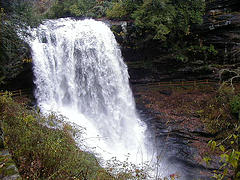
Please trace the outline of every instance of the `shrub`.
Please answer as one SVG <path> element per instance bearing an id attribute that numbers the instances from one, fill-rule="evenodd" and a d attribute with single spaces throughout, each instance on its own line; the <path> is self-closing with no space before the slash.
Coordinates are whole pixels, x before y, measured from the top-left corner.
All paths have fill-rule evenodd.
<path id="1" fill-rule="evenodd" d="M 113 8 L 108 9 L 106 12 L 107 17 L 110 19 L 122 19 L 126 18 L 127 14 L 127 12 L 125 8 L 124 3 L 121 1 L 114 3 L 112 7 Z"/>
<path id="2" fill-rule="evenodd" d="M 231 113 L 239 113 L 240 107 L 240 96 L 235 94 L 236 93 L 232 87 L 226 84 L 223 84 L 218 91 L 215 98 L 214 98 L 207 104 L 202 116 L 207 130 L 214 134 L 216 136 L 209 143 L 212 150 L 211 154 L 207 154 L 204 160 L 208 163 L 214 160 L 217 164 L 221 165 L 217 169 L 213 171 L 213 177 L 218 180 L 230 178 L 236 180 L 240 178 L 240 153 L 239 149 L 240 131 L 239 120 Z"/>
<path id="3" fill-rule="evenodd" d="M 217 179 L 218 180 L 226 179 L 228 177 L 232 177 L 230 178 L 236 180 L 240 178 L 240 157 L 239 140 L 240 126 L 236 126 L 236 127 L 233 132 L 234 133 L 229 134 L 225 139 L 217 142 L 213 140 L 209 141 L 208 145 L 209 144 L 213 152 L 217 152 L 218 156 L 218 162 L 221 166 L 217 169 L 213 171 L 213 178 Z M 207 164 L 211 161 L 212 161 L 211 157 L 205 157 L 204 160 L 205 160 Z"/>
<path id="4" fill-rule="evenodd" d="M 52 5 L 50 9 L 47 13 L 46 15 L 49 19 L 50 18 L 71 17 L 101 17 L 105 16 L 107 8 L 108 8 L 111 3 L 109 1 L 105 1 L 85 0 L 66 0 L 64 1 L 56 0 L 56 2 Z"/>
<path id="5" fill-rule="evenodd" d="M 235 95 L 230 102 L 230 106 L 231 106 L 232 113 L 234 113 L 238 114 L 238 118 L 240 121 L 240 95 Z"/>
<path id="6" fill-rule="evenodd" d="M 234 128 L 234 124 L 236 124 L 236 119 L 232 116 L 231 112 L 230 101 L 234 94 L 231 87 L 224 85 L 217 91 L 217 92 L 215 96 L 207 103 L 204 109 L 204 113 L 202 115 L 202 119 L 204 123 L 207 130 L 213 134 L 224 134 L 223 132 Z"/>

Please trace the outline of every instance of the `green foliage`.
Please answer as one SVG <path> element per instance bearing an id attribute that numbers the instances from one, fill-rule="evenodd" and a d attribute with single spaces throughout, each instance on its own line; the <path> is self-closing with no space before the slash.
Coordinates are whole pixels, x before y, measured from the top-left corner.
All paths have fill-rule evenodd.
<path id="1" fill-rule="evenodd" d="M 176 15 L 174 9 L 174 8 L 171 4 L 167 5 L 168 1 L 169 0 L 160 1 L 162 0 L 147 0 L 143 2 L 143 4 L 133 13 L 132 17 L 135 19 L 135 23 L 137 27 L 148 33 L 152 32 L 151 33 L 154 39 L 159 39 L 166 40 L 166 35 L 170 33 L 171 29 L 171 27 L 173 24 L 173 20 Z"/>
<path id="2" fill-rule="evenodd" d="M 106 12 L 106 16 L 110 19 L 116 19 L 118 20 L 129 19 L 131 18 L 131 14 L 136 10 L 137 2 L 135 2 L 131 0 L 123 0 L 125 1 L 120 0 L 120 1 L 113 3 L 113 5 L 109 8 L 108 8 Z"/>
<path id="3" fill-rule="evenodd" d="M 238 114 L 238 118 L 240 121 L 240 95 L 235 95 L 230 102 L 230 106 L 231 106 L 232 113 L 234 113 Z"/>
<path id="4" fill-rule="evenodd" d="M 14 77 L 20 73 L 23 65 L 23 59 L 28 59 L 30 55 L 30 51 L 27 44 L 20 39 L 19 34 L 24 37 L 27 33 L 28 26 L 33 26 L 37 25 L 40 21 L 40 17 L 39 17 L 34 13 L 33 4 L 30 2 L 22 0 L 22 1 L 15 0 L 9 2 L 6 4 L 2 3 L 0 13 L 0 43 L 1 41 L 0 48 L 0 84 Z"/>
<path id="5" fill-rule="evenodd" d="M 217 53 L 213 46 L 203 46 L 196 43 L 199 41 L 199 37 L 195 37 L 191 32 L 193 26 L 202 23 L 202 18 L 205 12 L 205 3 L 201 0 L 162 0 L 130 1 L 127 0 L 115 2 L 111 8 L 107 10 L 107 17 L 111 19 L 122 20 L 129 20 L 133 19 L 134 24 L 133 25 L 134 32 L 128 31 L 127 38 L 131 40 L 131 44 L 136 44 L 137 49 L 147 46 L 148 41 L 157 45 L 153 48 L 160 47 L 172 53 L 173 57 L 182 61 L 186 61 L 195 59 L 200 60 L 205 60 L 214 57 Z"/>
<path id="6" fill-rule="evenodd" d="M 25 57 L 27 53 L 26 48 L 26 46 L 16 33 L 17 28 L 17 24 L 6 16 L 3 9 L 1 9 L 1 18 L 0 27 L 1 25 L 0 32 L 0 39 L 1 43 L 0 48 L 0 60 L 1 58 L 0 65 L 0 76 L 1 81 L 0 83 L 4 83 L 5 80 L 9 77 L 13 77 L 17 75 L 19 71 L 19 66 L 23 65 L 22 64 L 21 59 Z"/>
<path id="7" fill-rule="evenodd" d="M 201 0 L 193 0 L 195 1 L 185 0 L 146 0 L 133 14 L 132 16 L 135 20 L 135 24 L 144 31 L 148 33 L 151 33 L 154 39 L 158 39 L 165 40 L 173 36 L 181 36 L 185 34 L 190 34 L 190 26 L 193 24 L 198 24 L 202 23 L 202 18 L 204 11 L 204 2 Z"/>
<path id="8" fill-rule="evenodd" d="M 151 37 L 147 39 L 156 39 L 165 41 L 172 38 L 176 39 L 183 36 L 190 34 L 190 30 L 192 25 L 202 23 L 202 17 L 204 13 L 205 9 L 205 5 L 204 1 L 200 0 L 156 0 L 134 1 L 130 0 L 108 1 L 80 0 L 56 0 L 56 1 L 47 15 L 51 18 L 72 16 L 76 17 L 104 17 L 105 15 L 110 19 L 122 20 L 126 20 L 135 19 L 134 24 L 136 25 L 138 33 L 140 38 L 144 38 L 146 35 Z"/>
<path id="9" fill-rule="evenodd" d="M 76 17 L 95 17 L 93 18 L 99 17 L 97 18 L 105 16 L 107 8 L 109 7 L 111 3 L 109 1 L 105 1 L 85 0 L 66 0 L 64 1 L 60 0 L 56 0 L 54 4 L 52 6 L 49 11 L 46 15 L 48 18 L 52 18 L 69 17 L 67 16 Z"/>
<path id="10" fill-rule="evenodd" d="M 112 2 L 110 1 L 100 1 L 91 9 L 91 13 L 94 14 L 94 17 L 101 18 L 101 17 L 105 17 L 106 15 L 106 13 L 108 9 L 112 4 Z"/>
<path id="11" fill-rule="evenodd" d="M 190 25 L 195 24 L 201 24 L 203 21 L 202 17 L 203 17 L 205 9 L 205 5 L 204 1 L 200 0 L 175 0 L 171 2 L 174 4 L 177 14 L 176 12 L 176 16 L 174 20 L 175 24 L 177 24 L 178 25 L 174 27 L 178 28 L 174 31 L 179 31 L 179 30 L 186 34 L 189 34 L 190 32 Z"/>
<path id="12" fill-rule="evenodd" d="M 112 176 L 99 166 L 98 162 L 95 157 L 91 154 L 81 151 L 76 144 L 73 138 L 73 135 L 80 134 L 79 130 L 72 127 L 67 124 L 62 117 L 52 114 L 48 117 L 44 117 L 36 112 L 27 109 L 22 105 L 13 101 L 9 96 L 5 95 L 0 97 L 0 114 L 2 126 L 5 134 L 5 144 L 10 150 L 18 166 L 21 176 L 25 179 L 29 178 L 32 179 L 68 179 L 70 178 L 97 179 L 97 177 L 101 179 L 113 179 Z"/>
<path id="13" fill-rule="evenodd" d="M 203 60 L 205 63 L 209 58 L 210 60 L 216 56 L 218 52 L 211 43 L 209 46 L 201 45 L 202 46 L 198 45 L 191 45 L 186 49 L 185 54 L 189 59 L 194 60 Z"/>
<path id="14" fill-rule="evenodd" d="M 211 58 L 215 55 L 216 51 L 212 45 L 208 46 L 204 46 L 197 44 L 198 40 L 196 38 L 192 38 L 191 30 L 194 25 L 201 24 L 203 20 L 202 18 L 205 12 L 205 2 L 202 0 L 152 0 L 139 1 L 125 0 L 104 1 L 98 0 L 99 1 L 91 0 L 56 0 L 47 15 L 48 18 L 70 17 L 91 17 L 96 18 L 107 17 L 108 19 L 119 20 L 131 20 L 133 23 L 133 31 L 129 30 L 126 36 L 129 42 L 124 41 L 123 44 L 128 46 L 131 41 L 131 45 L 137 48 L 145 47 L 148 42 L 156 42 L 157 46 L 163 47 L 167 49 L 167 51 L 171 52 L 174 57 L 182 61 L 186 61 L 198 58 L 201 58 L 197 60 L 203 60 Z M 192 43 L 188 43 L 189 39 L 195 41 Z"/>
<path id="15" fill-rule="evenodd" d="M 189 53 L 190 51 L 195 57 L 196 55 L 205 56 L 201 58 L 200 56 L 199 59 L 206 59 L 208 54 L 215 55 L 217 54 L 217 52 L 214 47 L 213 45 L 207 46 L 196 46 L 193 45 L 188 48 Z"/>
<path id="16" fill-rule="evenodd" d="M 219 161 L 220 167 L 213 172 L 213 178 L 220 180 L 224 179 L 228 177 L 232 177 L 232 179 L 236 180 L 240 178 L 240 148 L 239 150 L 240 131 L 239 120 L 235 117 L 233 113 L 239 112 L 239 107 L 240 97 L 236 93 L 232 87 L 226 84 L 223 84 L 218 91 L 215 98 L 212 99 L 201 114 L 204 123 L 207 128 L 207 130 L 215 135 L 215 138 L 208 143 L 211 148 L 212 152 L 205 157 L 204 160 L 208 165 L 213 161 Z"/>
<path id="17" fill-rule="evenodd" d="M 76 4 L 71 5 L 69 8 L 71 14 L 75 16 L 80 16 L 80 17 L 84 15 L 87 16 L 94 16 L 94 14 L 91 15 L 91 9 L 96 5 L 96 1 L 90 0 L 78 0 L 76 3 Z"/>
<path id="18" fill-rule="evenodd" d="M 125 8 L 124 3 L 121 1 L 114 3 L 112 8 L 107 10 L 106 14 L 108 18 L 113 19 L 121 19 L 126 18 L 127 14 L 127 12 Z"/>
<path id="19" fill-rule="evenodd" d="M 53 4 L 49 11 L 46 15 L 48 18 L 54 18 L 65 17 L 71 15 L 69 7 L 70 8 L 75 2 L 76 4 L 76 0 L 73 1 L 69 0 L 64 0 L 66 1 L 60 0 L 56 0 Z M 75 7 L 72 7 L 72 10 L 75 12 L 78 10 L 73 8 Z"/>
<path id="20" fill-rule="evenodd" d="M 219 156 L 219 162 L 221 165 L 218 169 L 213 171 L 213 178 L 218 179 L 216 180 L 221 180 L 227 177 L 231 176 L 233 178 L 232 179 L 236 180 L 240 178 L 240 151 L 239 146 L 240 130 L 240 126 L 236 126 L 234 133 L 231 134 L 227 136 L 224 140 L 217 144 L 217 142 L 213 140 L 209 141 L 209 146 L 211 147 L 212 151 L 216 151 L 220 152 L 218 156 Z M 205 157 L 204 160 L 208 165 L 211 160 L 212 160 L 210 157 Z"/>

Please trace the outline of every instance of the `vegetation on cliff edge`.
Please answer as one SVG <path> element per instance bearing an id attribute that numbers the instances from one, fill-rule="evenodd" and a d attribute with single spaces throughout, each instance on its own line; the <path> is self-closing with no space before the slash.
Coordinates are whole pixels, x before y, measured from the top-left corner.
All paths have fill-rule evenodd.
<path id="1" fill-rule="evenodd" d="M 35 13 L 34 3 L 26 0 L 14 0 L 12 1 L 1 1 L 0 6 L 0 48 L 0 85 L 8 81 L 17 76 L 21 72 L 23 68 L 23 64 L 31 57 L 30 53 L 30 49 L 26 42 L 24 42 L 20 36 L 24 37 L 28 35 L 27 31 L 29 26 L 33 27 L 39 24 L 41 20 L 41 16 Z"/>
<path id="2" fill-rule="evenodd" d="M 100 159 L 96 158 L 94 154 L 82 151 L 79 147 L 74 138 L 77 138 L 81 143 L 82 128 L 76 125 L 70 124 L 66 122 L 64 117 L 55 114 L 51 114 L 47 117 L 26 105 L 27 99 L 20 97 L 13 100 L 7 93 L 0 97 L 0 121 L 4 134 L 4 139 L 5 147 L 9 149 L 18 168 L 21 176 L 25 179 L 105 179 L 112 180 L 116 179 L 120 180 L 131 179 L 144 179 L 148 178 L 148 166 L 139 167 L 126 161 L 122 163 L 114 158 L 106 162 L 107 167 L 103 168 L 100 165 Z"/>

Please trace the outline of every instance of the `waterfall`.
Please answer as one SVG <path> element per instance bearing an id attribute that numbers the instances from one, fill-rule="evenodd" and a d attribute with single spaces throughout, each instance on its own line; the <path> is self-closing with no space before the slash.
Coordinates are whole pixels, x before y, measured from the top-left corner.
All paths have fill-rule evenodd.
<path id="1" fill-rule="evenodd" d="M 126 64 L 123 61 L 120 50 L 112 32 L 107 25 L 102 22 L 89 19 L 83 20 L 66 19 L 48 20 L 32 31 L 33 38 L 29 42 L 32 50 L 33 64 L 33 69 L 35 78 L 34 82 L 36 86 L 35 95 L 38 105 L 43 112 L 55 111 L 67 117 L 72 122 L 86 128 L 86 145 L 95 149 L 105 159 L 116 157 L 123 161 L 128 153 L 132 162 L 141 162 L 146 154 L 144 138 L 145 125 L 139 118 L 136 112 L 135 104 L 129 84 L 129 77 Z"/>

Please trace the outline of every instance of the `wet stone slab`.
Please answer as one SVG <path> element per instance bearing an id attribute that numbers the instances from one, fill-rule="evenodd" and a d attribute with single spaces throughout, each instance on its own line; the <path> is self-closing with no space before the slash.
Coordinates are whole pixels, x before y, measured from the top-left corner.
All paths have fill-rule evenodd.
<path id="1" fill-rule="evenodd" d="M 17 168 L 8 150 L 4 149 L 1 149 L 0 152 L 0 179 L 5 180 L 22 180 L 21 176 L 20 176 Z"/>

